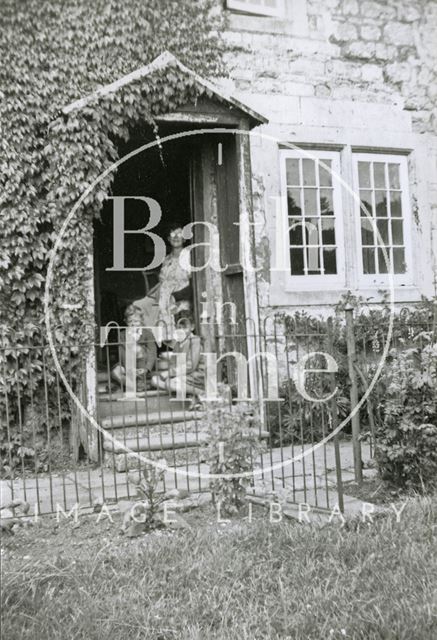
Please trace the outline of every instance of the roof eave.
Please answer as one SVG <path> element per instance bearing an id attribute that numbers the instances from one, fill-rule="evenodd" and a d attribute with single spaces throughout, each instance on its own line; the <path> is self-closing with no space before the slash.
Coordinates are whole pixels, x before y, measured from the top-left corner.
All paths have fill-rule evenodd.
<path id="1" fill-rule="evenodd" d="M 210 91 L 220 99 L 230 104 L 245 114 L 253 121 L 254 125 L 264 124 L 268 122 L 267 118 L 252 109 L 231 95 L 224 92 L 215 85 L 187 67 L 177 59 L 174 55 L 167 51 L 165 51 L 149 64 L 142 67 L 128 74 L 113 82 L 103 86 L 90 94 L 67 105 L 61 109 L 62 114 L 67 115 L 76 110 L 81 109 L 92 103 L 100 98 L 115 92 L 134 81 L 138 80 L 158 70 L 163 69 L 172 64 L 176 66 L 185 73 L 193 77 L 198 84 Z"/>

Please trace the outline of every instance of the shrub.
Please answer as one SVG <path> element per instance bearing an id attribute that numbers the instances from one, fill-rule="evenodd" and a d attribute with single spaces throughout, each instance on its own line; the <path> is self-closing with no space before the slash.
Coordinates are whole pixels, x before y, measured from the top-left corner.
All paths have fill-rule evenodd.
<path id="1" fill-rule="evenodd" d="M 326 436 L 332 429 L 331 403 L 310 402 L 302 398 L 291 380 L 282 385 L 279 393 L 281 401 L 271 401 L 266 403 L 266 416 L 269 427 L 271 442 L 273 446 L 286 446 L 292 444 L 317 442 Z M 339 388 L 336 398 L 339 418 L 342 419 L 349 413 L 350 400 L 344 394 L 345 389 Z M 305 386 L 311 395 L 312 393 L 309 383 Z M 325 395 L 330 393 L 327 388 Z M 311 382 L 311 376 L 308 376 L 309 382 Z"/>
<path id="2" fill-rule="evenodd" d="M 353 324 L 355 337 L 356 355 L 354 366 L 356 371 L 359 397 L 363 396 L 377 372 L 387 337 L 391 314 L 391 310 L 386 298 L 379 304 L 370 305 L 368 301 L 348 294 L 342 298 L 336 309 L 336 316 L 330 319 L 330 329 L 326 320 L 312 317 L 304 312 L 278 317 L 284 324 L 288 358 L 290 365 L 295 365 L 289 356 L 298 349 L 303 353 L 311 351 L 329 351 L 339 365 L 335 378 L 338 389 L 336 396 L 338 416 L 342 421 L 350 411 L 349 395 L 350 391 L 344 311 L 347 305 L 352 305 L 355 311 Z M 385 430 L 385 416 L 388 405 L 387 387 L 390 382 L 388 375 L 391 368 L 391 362 L 396 354 L 427 339 L 436 331 L 436 301 L 424 299 L 412 308 L 397 311 L 393 319 L 391 344 L 396 346 L 387 359 L 370 396 L 360 411 L 361 430 L 363 437 L 374 433 L 375 428 Z M 281 402 L 267 402 L 267 417 L 273 446 L 282 446 L 301 442 L 310 443 L 321 439 L 331 428 L 331 404 L 311 403 L 301 397 L 291 379 L 285 382 L 280 391 Z M 307 374 L 306 379 L 306 389 L 312 397 L 323 397 L 329 393 L 329 379 L 325 376 Z M 436 391 L 431 389 L 431 400 L 435 403 Z M 345 431 L 350 431 L 350 425 L 346 425 Z"/>
<path id="3" fill-rule="evenodd" d="M 391 361 L 385 375 L 385 386 L 386 392 L 383 424 L 377 430 L 376 457 L 381 477 L 401 487 L 423 490 L 437 482 L 437 405 L 436 400 L 437 376 L 437 343 L 430 333 L 421 332 L 415 339 L 415 346 L 391 352 Z"/>
<path id="4" fill-rule="evenodd" d="M 214 500 L 220 504 L 221 513 L 230 515 L 237 512 L 245 504 L 247 487 L 251 482 L 251 472 L 257 457 L 264 449 L 260 439 L 260 423 L 246 403 L 240 403 L 233 405 L 226 397 L 214 402 L 207 402 L 206 409 L 205 425 L 207 436 L 207 444 L 204 448 L 203 457 L 209 465 L 210 474 L 224 474 L 220 477 L 212 479 L 210 485 Z M 231 474 L 248 474 L 242 477 L 236 477 Z"/>

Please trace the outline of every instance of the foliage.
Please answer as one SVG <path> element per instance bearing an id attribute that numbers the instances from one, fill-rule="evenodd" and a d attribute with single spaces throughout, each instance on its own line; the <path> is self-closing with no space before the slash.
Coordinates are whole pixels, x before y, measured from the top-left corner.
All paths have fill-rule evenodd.
<path id="1" fill-rule="evenodd" d="M 146 464 L 142 470 L 143 479 L 138 482 L 136 474 L 130 480 L 136 486 L 136 501 L 128 503 L 123 519 L 123 529 L 128 537 L 136 537 L 140 535 L 176 522 L 180 525 L 182 521 L 176 513 L 172 513 L 171 519 L 167 516 L 166 505 L 170 506 L 170 500 L 179 500 L 190 496 L 188 491 L 180 490 L 176 488 L 166 492 L 163 491 L 165 484 L 165 472 L 167 465 L 165 458 L 156 459 L 156 464 Z"/>
<path id="2" fill-rule="evenodd" d="M 44 344 L 42 297 L 50 251 L 68 212 L 87 187 L 118 158 L 117 140 L 127 140 L 131 129 L 141 123 L 151 137 L 159 134 L 154 118 L 200 96 L 201 91 L 194 81 L 175 67 L 154 73 L 67 115 L 61 113 L 62 108 L 73 101 L 151 61 L 166 49 L 198 73 L 209 77 L 222 73 L 220 32 L 221 12 L 214 12 L 215 0 L 164 2 L 160 0 L 106 0 L 65 2 L 61 0 L 4 0 L 2 4 L 0 38 L 1 67 L 0 72 L 0 123 L 2 131 L 0 142 L 0 184 L 2 195 L 2 235 L 0 256 L 0 286 L 3 296 L 0 312 L 1 340 L 0 368 L 7 391 L 13 396 L 20 384 L 22 401 L 27 398 L 32 380 L 40 384 L 44 365 L 41 351 L 35 351 L 29 366 L 22 366 L 26 354 L 10 347 Z M 92 220 L 97 216 L 110 189 L 112 178 L 110 173 L 89 196 L 68 227 L 55 260 L 51 311 L 60 362 L 80 365 L 82 349 L 72 346 L 92 341 L 94 336 L 94 311 L 88 304 L 86 287 L 91 267 Z"/>
<path id="3" fill-rule="evenodd" d="M 344 419 L 349 413 L 350 383 L 348 365 L 346 329 L 344 316 L 347 306 L 353 310 L 353 325 L 356 353 L 354 364 L 360 398 L 364 395 L 377 371 L 387 339 L 391 310 L 386 297 L 377 305 L 349 293 L 341 299 L 335 310 L 337 314 L 328 320 L 311 316 L 304 312 L 280 316 L 279 320 L 284 323 L 287 356 L 290 367 L 289 379 L 285 382 L 280 392 L 281 402 L 269 402 L 266 406 L 270 432 L 275 445 L 287 445 L 292 443 L 316 441 L 326 435 L 332 423 L 331 407 L 323 403 L 309 402 L 300 395 L 294 383 L 292 369 L 299 355 L 313 351 L 326 351 L 334 357 L 338 367 L 335 379 L 337 387 L 336 402 L 339 419 Z M 402 350 L 423 337 L 427 331 L 436 331 L 436 312 L 435 301 L 424 299 L 419 303 L 408 309 L 395 310 L 391 343 L 393 347 L 383 365 L 382 371 L 367 402 L 359 412 L 363 436 L 384 425 L 386 402 L 387 375 L 390 371 L 392 359 L 398 350 Z M 307 374 L 305 387 L 311 397 L 327 396 L 329 389 L 327 376 Z"/>
<path id="4" fill-rule="evenodd" d="M 243 402 L 233 405 L 223 396 L 217 401 L 206 403 L 206 416 L 204 420 L 207 442 L 202 455 L 209 466 L 209 473 L 221 475 L 212 479 L 210 485 L 215 499 L 220 506 L 221 513 L 226 514 L 236 513 L 245 504 L 247 487 L 251 482 L 251 476 L 257 456 L 263 451 L 263 446 L 260 440 L 260 424 L 258 419 L 254 417 L 252 409 Z M 237 474 L 246 474 L 241 477 Z"/>
<path id="5" fill-rule="evenodd" d="M 332 429 L 332 407 L 330 402 L 310 402 L 302 398 L 292 381 L 287 381 L 282 386 L 279 393 L 281 401 L 270 401 L 266 403 L 266 411 L 272 445 L 277 446 L 295 445 L 299 443 L 314 443 L 326 437 Z M 336 400 L 338 411 L 338 417 L 343 420 L 349 412 L 350 402 L 346 395 L 341 395 L 343 390 L 336 395 Z M 313 395 L 316 386 L 320 386 L 320 375 L 308 376 L 306 386 L 309 395 Z M 326 388 L 325 395 L 329 395 L 330 391 Z M 311 377 L 315 383 L 311 386 Z M 316 383 L 315 378 L 319 378 Z"/>
<path id="6" fill-rule="evenodd" d="M 8 438 L 5 430 L 1 430 L 0 435 L 1 477 L 8 478 L 14 478 L 16 470 L 28 466 L 34 462 L 35 450 L 30 447 L 23 446 L 22 441 L 22 434 L 16 431 Z"/>
<path id="7" fill-rule="evenodd" d="M 437 483 L 437 344 L 431 333 L 424 333 L 416 337 L 414 346 L 398 351 L 392 350 L 390 367 L 385 376 L 385 387 L 386 397 L 385 401 L 384 422 L 377 432 L 376 458 L 382 477 L 398 486 L 417 489 L 425 489 L 428 485 Z"/>
<path id="8" fill-rule="evenodd" d="M 136 482 L 137 500 L 133 503 L 129 502 L 123 518 L 123 529 L 126 533 L 128 537 L 136 537 L 144 533 L 163 526 L 163 521 L 159 514 L 160 508 L 167 496 L 160 489 L 164 478 L 165 461 L 159 461 L 156 466 L 151 464 L 146 464 L 142 470 L 143 480 Z M 160 466 L 162 462 L 164 465 Z"/>
<path id="9" fill-rule="evenodd" d="M 283 315 L 279 317 L 284 324 L 288 379 L 282 385 L 279 391 L 280 401 L 270 401 L 266 403 L 266 415 L 273 446 L 284 446 L 292 444 L 317 442 L 327 435 L 333 428 L 332 403 L 329 399 L 332 393 L 332 376 L 309 372 L 305 374 L 304 388 L 309 398 L 314 398 L 314 401 L 304 398 L 296 384 L 296 366 L 303 356 L 314 353 L 306 362 L 305 369 L 326 369 L 326 358 L 319 353 L 328 353 L 334 356 L 338 369 L 335 375 L 335 384 L 338 388 L 336 395 L 337 418 L 342 419 L 349 414 L 349 381 L 347 371 L 346 345 L 344 339 L 344 328 L 339 318 L 331 318 L 327 321 L 299 311 L 292 315 Z"/>
<path id="10" fill-rule="evenodd" d="M 149 464 L 148 463 L 143 469 L 143 475 L 144 479 L 141 483 L 137 485 L 137 496 L 142 500 L 145 507 L 145 515 L 144 524 L 147 529 L 152 529 L 162 524 L 161 520 L 157 518 L 160 506 L 166 498 L 165 494 L 158 490 L 163 481 L 165 472 L 163 468 Z"/>

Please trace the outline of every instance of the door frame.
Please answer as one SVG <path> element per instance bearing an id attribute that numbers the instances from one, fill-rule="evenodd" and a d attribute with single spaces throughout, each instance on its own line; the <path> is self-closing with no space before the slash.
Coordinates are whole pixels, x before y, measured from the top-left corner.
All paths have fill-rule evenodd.
<path id="1" fill-rule="evenodd" d="M 193 115 L 182 112 L 176 112 L 157 118 L 157 122 L 170 122 L 179 124 L 189 132 L 189 125 L 202 125 L 211 129 L 212 135 L 219 128 L 223 133 L 236 134 L 239 207 L 240 237 L 240 254 L 244 264 L 253 266 L 250 270 L 243 269 L 244 297 L 244 304 L 246 320 L 247 352 L 249 363 L 249 380 L 252 398 L 259 400 L 262 398 L 262 373 L 260 359 L 253 356 L 261 351 L 260 324 L 257 281 L 255 269 L 255 240 L 253 220 L 251 163 L 250 158 L 250 122 L 248 117 L 237 117 L 236 111 L 231 115 L 228 111 L 213 115 L 198 112 Z M 90 352 L 86 366 L 87 410 L 93 417 L 97 417 L 97 368 L 96 355 L 94 350 Z M 95 321 L 98 321 L 96 306 L 97 293 L 95 289 L 94 256 L 93 242 L 91 242 L 90 259 L 93 266 L 88 283 L 88 304 L 93 308 Z M 97 434 L 90 433 L 86 449 L 89 456 L 96 461 L 98 455 Z M 199 307 L 199 292 L 195 290 L 196 303 Z M 91 427 L 88 432 L 95 430 Z M 190 214 L 193 218 L 193 209 Z"/>

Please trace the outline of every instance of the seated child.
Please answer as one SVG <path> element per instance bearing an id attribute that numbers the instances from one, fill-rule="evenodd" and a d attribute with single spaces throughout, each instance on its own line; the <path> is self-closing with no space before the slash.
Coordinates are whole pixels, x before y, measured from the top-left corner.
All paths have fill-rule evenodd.
<path id="1" fill-rule="evenodd" d="M 135 342 L 134 347 L 135 352 L 136 374 L 136 391 L 146 391 L 148 384 L 148 378 L 155 364 L 157 353 L 157 346 L 153 334 L 149 329 L 141 328 L 142 322 L 142 316 L 140 311 L 132 304 L 127 307 L 125 314 L 126 323 L 128 327 L 137 327 L 137 331 L 129 332 L 129 338 Z M 126 347 L 127 333 L 125 329 L 119 330 L 119 362 L 111 369 L 111 378 L 117 382 L 123 389 L 126 384 Z"/>
<path id="2" fill-rule="evenodd" d="M 179 375 L 183 376 L 187 393 L 192 394 L 196 400 L 204 390 L 204 365 L 201 355 L 201 338 L 193 333 L 194 329 L 194 322 L 190 312 L 182 309 L 175 317 L 176 327 L 177 327 L 173 350 L 160 355 L 161 362 L 158 367 L 160 370 L 158 374 L 152 376 L 151 382 L 153 386 L 170 391 L 177 391 L 178 387 L 177 379 L 176 360 L 174 354 L 182 353 L 186 353 L 186 367 L 184 373 Z"/>

